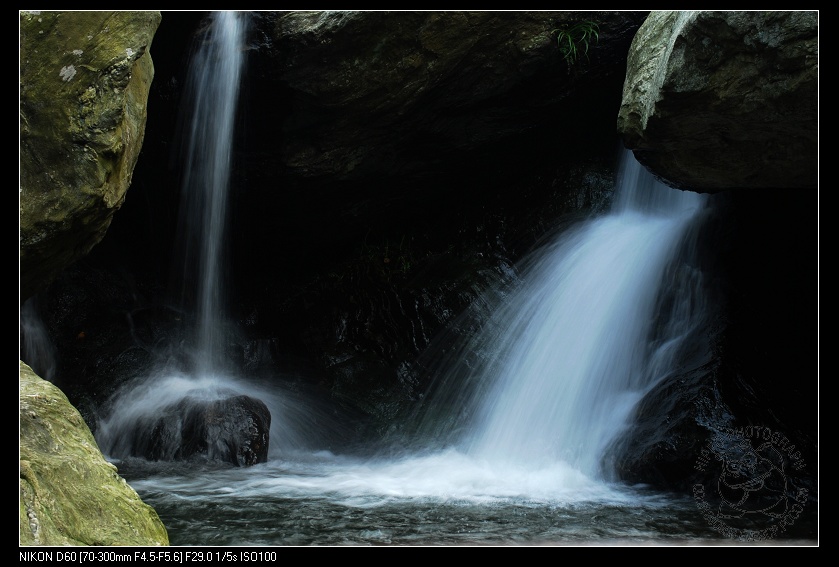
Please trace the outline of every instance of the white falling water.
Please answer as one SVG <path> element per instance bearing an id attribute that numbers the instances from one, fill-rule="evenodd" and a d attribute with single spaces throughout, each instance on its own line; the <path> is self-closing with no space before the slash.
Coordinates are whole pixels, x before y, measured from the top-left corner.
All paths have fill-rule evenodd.
<path id="1" fill-rule="evenodd" d="M 38 311 L 37 298 L 30 298 L 20 307 L 20 340 L 21 346 L 20 359 L 29 365 L 39 376 L 48 381 L 53 382 L 56 376 L 56 357 L 55 348 L 51 341 L 46 327 Z"/>
<path id="2" fill-rule="evenodd" d="M 272 534 L 292 509 L 276 517 L 265 514 L 264 504 L 298 500 L 305 509 L 324 506 L 370 509 L 389 503 L 419 507 L 423 515 L 434 514 L 434 502 L 511 506 L 510 513 L 521 514 L 521 503 L 633 505 L 639 496 L 614 487 L 601 467 L 605 451 L 626 425 L 636 402 L 658 381 L 674 371 L 685 342 L 702 321 L 701 275 L 690 267 L 689 231 L 700 220 L 705 201 L 701 195 L 676 191 L 653 180 L 628 153 L 621 169 L 613 211 L 564 232 L 529 257 L 520 267 L 517 287 L 503 290 L 484 329 L 459 351 L 467 355 L 451 369 L 455 390 L 472 389 L 476 394 L 433 397 L 445 405 L 427 415 L 443 424 L 430 427 L 440 433 L 452 422 L 444 416 L 462 412 L 470 417 L 456 444 L 447 433 L 437 436 L 432 451 L 371 459 L 338 455 L 312 446 L 304 433 L 336 425 L 283 394 L 258 388 L 216 370 L 215 361 L 224 327 L 222 273 L 226 199 L 238 72 L 225 61 L 239 58 L 237 41 L 221 50 L 210 43 L 237 29 L 240 22 L 233 13 L 218 13 L 205 41 L 206 52 L 193 82 L 197 89 L 185 178 L 182 226 L 202 229 L 184 231 L 184 296 L 195 300 L 197 372 L 159 374 L 137 384 L 114 403 L 97 436 L 104 450 L 130 455 L 131 448 L 119 446 L 136 421 L 178 395 L 200 389 L 207 395 L 232 389 L 266 400 L 272 412 L 271 434 L 273 459 L 253 467 L 215 470 L 211 473 L 167 469 L 135 480 L 131 485 L 185 511 L 191 531 L 198 512 L 211 526 L 218 502 L 230 500 L 232 507 L 252 519 L 264 518 L 265 529 Z M 377 527 L 361 524 L 367 534 Z M 286 445 L 279 452 L 275 439 Z M 208 528 L 215 538 L 219 528 Z"/>
<path id="3" fill-rule="evenodd" d="M 186 124 L 179 226 L 177 240 L 179 248 L 175 258 L 175 269 L 180 268 L 182 302 L 187 311 L 195 313 L 195 360 L 199 374 L 213 371 L 223 346 L 224 331 L 226 327 L 225 300 L 225 237 L 227 230 L 227 211 L 237 107 L 244 56 L 243 50 L 246 20 L 244 15 L 229 10 L 212 13 L 212 20 L 192 60 L 185 98 Z"/>
<path id="4" fill-rule="evenodd" d="M 674 190 L 655 180 L 627 151 L 621 164 L 613 208 L 609 214 L 585 222 L 561 234 L 528 257 L 520 267 L 520 279 L 516 287 L 501 294 L 481 332 L 460 353 L 471 358 L 466 372 L 460 359 L 442 377 L 458 389 L 465 383 L 482 393 L 469 396 L 443 394 L 446 404 L 469 415 L 471 421 L 456 446 L 472 457 L 497 466 L 514 466 L 535 470 L 561 463 L 593 479 L 611 475 L 601 467 L 605 451 L 626 425 L 636 403 L 659 380 L 675 370 L 685 342 L 701 323 L 704 314 L 700 274 L 689 265 L 692 248 L 686 238 L 704 210 L 705 196 Z M 439 438 L 441 429 L 430 427 Z M 439 412 L 430 419 L 440 420 Z"/>
<path id="5" fill-rule="evenodd" d="M 191 58 L 182 114 L 184 136 L 181 196 L 173 275 L 186 322 L 193 314 L 194 341 L 185 341 L 183 350 L 192 357 L 184 363 L 180 346 L 176 355 L 166 360 L 167 353 L 160 353 L 165 360 L 161 367 L 124 385 L 109 402 L 97 429 L 97 440 L 105 453 L 113 459 L 136 455 L 154 433 L 156 419 L 180 405 L 228 399 L 237 395 L 249 396 L 265 403 L 271 415 L 269 452 L 270 458 L 306 447 L 322 428 L 339 429 L 328 415 L 299 393 L 275 384 L 261 384 L 241 376 L 224 362 L 229 324 L 225 310 L 228 291 L 225 287 L 227 217 L 238 98 L 243 67 L 248 14 L 232 11 L 213 12 Z M 174 453 L 180 440 L 178 435 L 173 435 L 159 452 L 166 455 Z"/>
<path id="6" fill-rule="evenodd" d="M 185 369 L 171 364 L 123 387 L 111 401 L 108 414 L 100 422 L 97 439 L 105 452 L 112 456 L 130 455 L 147 431 L 137 429 L 141 424 L 181 399 L 217 400 L 227 398 L 234 394 L 244 394 L 267 398 L 269 394 L 227 374 L 222 365 L 227 324 L 225 309 L 225 242 L 233 147 L 240 80 L 244 63 L 244 44 L 247 22 L 245 15 L 232 11 L 214 12 L 192 55 L 181 118 L 184 132 L 181 197 L 173 274 L 183 310 L 194 317 L 194 342 L 186 349 L 192 353 L 191 367 Z"/>

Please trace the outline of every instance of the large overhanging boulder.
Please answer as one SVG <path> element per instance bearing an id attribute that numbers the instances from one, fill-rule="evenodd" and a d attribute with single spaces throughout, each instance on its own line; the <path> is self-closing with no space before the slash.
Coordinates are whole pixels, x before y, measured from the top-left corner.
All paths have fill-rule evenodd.
<path id="1" fill-rule="evenodd" d="M 64 268 L 87 254 L 104 236 L 114 214 L 123 203 L 143 141 L 149 89 L 154 73 L 149 47 L 161 19 L 160 13 L 155 11 L 24 12 L 20 12 L 20 247 L 21 301 L 28 299 L 49 284 Z"/>
<path id="2" fill-rule="evenodd" d="M 57 387 L 37 376 L 28 365 L 20 362 L 19 372 L 20 452 L 20 495 L 19 536 L 21 545 L 125 545 L 144 546 L 169 544 L 167 532 L 154 509 L 146 504 L 118 473 L 116 468 L 105 460 L 90 430 L 78 412 Z"/>
<path id="3" fill-rule="evenodd" d="M 734 188 L 770 188 L 813 189 L 818 183 L 818 12 L 812 11 L 663 11 L 651 13 L 634 38 L 628 59 L 626 77 L 617 126 L 625 144 L 648 169 L 672 187 L 711 193 Z"/>
<path id="4" fill-rule="evenodd" d="M 249 96 L 263 108 L 257 128 L 266 128 L 265 137 L 274 143 L 264 148 L 273 179 L 279 164 L 295 176 L 378 180 L 384 175 L 395 175 L 402 185 L 415 172 L 427 183 L 429 172 L 497 144 L 507 149 L 521 139 L 538 137 L 547 126 L 557 141 L 570 130 L 577 141 L 593 127 L 592 120 L 580 120 L 580 98 L 597 98 L 612 85 L 612 77 L 622 80 L 627 47 L 646 12 L 494 11 L 297 11 L 256 13 L 253 18 L 261 41 L 251 59 L 249 74 L 261 87 Z M 598 23 L 599 39 L 592 39 L 589 54 L 571 62 L 564 59 L 557 41 L 557 32 L 585 19 Z"/>

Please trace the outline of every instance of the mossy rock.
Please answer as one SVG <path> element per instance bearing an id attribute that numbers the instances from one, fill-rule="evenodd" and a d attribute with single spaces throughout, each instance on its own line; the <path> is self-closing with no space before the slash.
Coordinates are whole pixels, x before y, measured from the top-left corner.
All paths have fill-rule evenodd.
<path id="1" fill-rule="evenodd" d="M 154 73 L 150 52 L 151 41 L 161 20 L 160 11 L 90 11 L 86 12 L 22 11 L 20 15 L 20 233 L 21 301 L 33 296 L 47 285 L 66 267 L 87 254 L 104 236 L 116 211 L 123 204 L 143 142 L 147 113 L 148 94 Z"/>
<path id="2" fill-rule="evenodd" d="M 154 509 L 145 503 L 120 475 L 114 465 L 106 461 L 89 429 L 80 414 L 57 387 L 36 375 L 29 366 L 20 361 L 19 379 L 20 409 L 20 501 L 19 531 L 20 545 L 169 546 L 168 532 Z"/>

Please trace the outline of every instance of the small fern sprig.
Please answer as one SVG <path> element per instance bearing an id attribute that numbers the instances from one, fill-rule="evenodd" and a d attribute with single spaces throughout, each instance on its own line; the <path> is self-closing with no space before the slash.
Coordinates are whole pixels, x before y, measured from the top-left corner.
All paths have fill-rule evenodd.
<path id="1" fill-rule="evenodd" d="M 582 52 L 588 61 L 588 52 L 590 43 L 596 43 L 599 39 L 599 26 L 596 22 L 590 21 L 582 21 L 574 24 L 568 27 L 553 29 L 551 33 L 556 33 L 557 42 L 561 52 L 569 66 L 576 64 L 579 58 L 580 45 L 582 47 Z"/>

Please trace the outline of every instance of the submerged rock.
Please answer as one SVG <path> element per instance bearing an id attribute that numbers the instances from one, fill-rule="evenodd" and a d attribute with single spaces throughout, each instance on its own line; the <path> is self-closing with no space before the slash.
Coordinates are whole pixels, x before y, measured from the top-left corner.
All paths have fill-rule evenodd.
<path id="1" fill-rule="evenodd" d="M 271 415 L 266 405 L 261 401 L 249 396 L 232 394 L 227 397 L 203 400 L 198 391 L 165 408 L 155 415 L 139 419 L 133 432 L 133 455 L 156 461 L 165 460 L 185 460 L 202 457 L 212 461 L 228 462 L 238 466 L 249 466 L 267 461 Z"/>

